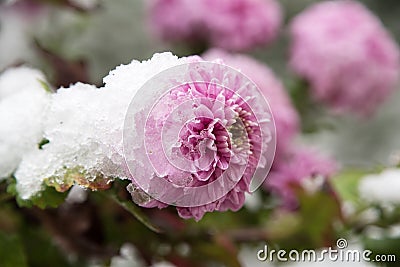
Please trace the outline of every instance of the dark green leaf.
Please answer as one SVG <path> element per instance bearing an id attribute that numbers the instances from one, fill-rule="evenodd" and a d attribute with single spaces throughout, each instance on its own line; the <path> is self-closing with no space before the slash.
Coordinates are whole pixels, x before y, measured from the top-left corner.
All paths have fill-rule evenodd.
<path id="1" fill-rule="evenodd" d="M 68 193 L 66 192 L 61 193 L 56 191 L 53 187 L 46 187 L 39 193 L 28 200 L 20 198 L 16 189 L 16 182 L 14 178 L 12 178 L 7 188 L 7 192 L 15 196 L 17 203 L 20 207 L 25 207 L 29 208 L 33 206 L 37 206 L 43 209 L 47 207 L 55 208 L 59 206 L 59 205 L 63 203 Z"/>
<path id="2" fill-rule="evenodd" d="M 99 191 L 99 193 L 103 194 L 111 199 L 120 206 L 130 213 L 138 220 L 148 228 L 153 231 L 157 233 L 161 233 L 162 231 L 158 227 L 151 223 L 149 219 L 143 213 L 139 207 L 131 200 L 127 200 L 120 198 L 115 190 L 110 189 L 110 190 L 103 191 Z"/>
<path id="3" fill-rule="evenodd" d="M 40 149 L 42 149 L 44 145 L 45 145 L 49 143 L 49 140 L 45 138 L 44 138 L 39 142 L 38 147 Z"/>
<path id="4" fill-rule="evenodd" d="M 0 266 L 5 267 L 23 267 L 28 266 L 26 258 L 23 247 L 17 235 L 13 234 L 8 234 L 0 231 Z"/>
<path id="5" fill-rule="evenodd" d="M 364 238 L 363 241 L 365 248 L 372 251 L 372 256 L 371 254 L 370 259 L 375 259 L 376 255 L 385 255 L 386 258 L 390 258 L 395 260 L 393 261 L 387 261 L 384 266 L 390 266 L 397 267 L 399 266 L 400 258 L 400 238 L 391 238 L 387 237 L 387 238 L 378 239 Z"/>

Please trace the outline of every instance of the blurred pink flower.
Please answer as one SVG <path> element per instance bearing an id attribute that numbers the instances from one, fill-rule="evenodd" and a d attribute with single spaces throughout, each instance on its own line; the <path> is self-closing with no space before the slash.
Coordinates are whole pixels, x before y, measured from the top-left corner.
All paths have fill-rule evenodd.
<path id="1" fill-rule="evenodd" d="M 143 163 L 148 157 L 158 176 L 145 181 L 149 194 L 153 196 L 162 196 L 157 200 L 145 195 L 136 185 L 131 185 L 129 189 L 136 203 L 142 206 L 163 208 L 167 206 L 163 201 L 162 197 L 168 194 L 176 204 L 178 199 L 186 197 L 185 193 L 180 194 L 181 190 L 187 193 L 188 188 L 204 188 L 206 199 L 211 199 L 210 195 L 219 195 L 215 200 L 203 202 L 208 204 L 196 205 L 199 195 L 190 196 L 190 201 L 196 204 L 184 206 L 177 204 L 177 211 L 182 218 L 193 218 L 199 221 L 206 212 L 231 210 L 236 211 L 243 206 L 245 198 L 245 192 L 249 192 L 250 183 L 256 170 L 260 166 L 264 167 L 272 163 L 272 158 L 268 158 L 266 150 L 274 149 L 274 145 L 270 145 L 271 139 L 269 128 L 273 126 L 267 105 L 261 98 L 261 93 L 257 96 L 256 87 L 243 76 L 220 64 L 208 64 L 208 68 L 202 69 L 196 66 L 188 67 L 188 74 L 192 82 L 180 84 L 172 89 L 153 107 L 150 115 L 146 117 L 144 133 L 146 145 L 145 149 L 152 152 L 143 155 Z M 159 179 L 165 179 L 174 186 L 168 193 Z M 161 145 L 165 140 L 175 140 L 170 150 Z M 191 119 L 186 121 L 181 128 L 179 124 L 184 113 L 190 115 Z M 204 61 L 199 57 L 188 57 L 187 62 L 194 63 Z M 178 135 L 169 129 L 179 128 Z M 138 121 L 143 119 L 143 114 L 138 113 Z M 143 151 L 143 147 L 137 147 L 138 151 Z M 141 161 L 140 157 L 134 160 Z M 133 182 L 138 184 L 137 179 Z M 264 135 L 266 130 L 268 136 Z M 170 152 L 165 153 L 165 149 Z"/>
<path id="2" fill-rule="evenodd" d="M 18 15 L 22 18 L 28 20 L 33 18 L 37 16 L 43 15 L 43 11 L 47 10 L 46 6 L 41 3 L 37 1 L 21 0 L 17 0 L 19 1 L 12 1 L 11 0 L 9 4 L 0 5 L 0 10 L 4 10 L 8 12 L 14 12 L 14 15 Z"/>
<path id="3" fill-rule="evenodd" d="M 180 41 L 187 42 L 195 46 L 201 44 L 206 44 L 234 51 L 248 50 L 254 47 L 270 43 L 276 37 L 282 21 L 282 14 L 280 4 L 275 0 L 165 0 L 152 0 L 150 7 L 150 23 L 156 35 L 165 40 L 172 41 Z"/>
<path id="4" fill-rule="evenodd" d="M 292 41 L 290 63 L 293 70 L 300 76 L 304 78 L 310 83 L 312 95 L 315 99 L 328 105 L 336 112 L 355 112 L 362 115 L 368 115 L 375 111 L 378 105 L 385 100 L 394 89 L 399 75 L 399 47 L 385 29 L 380 20 L 361 4 L 355 1 L 340 0 L 338 1 L 326 1 L 312 5 L 294 19 L 291 25 L 291 35 Z"/>
<path id="5" fill-rule="evenodd" d="M 301 186 L 306 179 L 320 176 L 324 178 L 328 178 L 336 172 L 337 166 L 336 162 L 329 158 L 321 155 L 316 151 L 312 149 L 300 148 L 295 148 L 292 152 L 288 154 L 286 159 L 275 161 L 270 173 L 264 183 L 264 188 L 278 195 L 282 201 L 282 205 L 287 208 L 291 208 L 296 207 L 297 203 L 295 192 L 293 192 L 293 186 Z"/>
<path id="6" fill-rule="evenodd" d="M 212 49 L 203 54 L 204 59 L 209 60 L 222 59 L 224 63 L 239 70 L 246 75 L 256 84 L 263 94 L 270 105 L 274 118 L 277 134 L 277 139 L 276 158 L 278 158 L 284 154 L 290 144 L 291 141 L 299 131 L 299 118 L 297 112 L 292 104 L 290 99 L 286 91 L 281 82 L 269 68 L 265 65 L 248 56 L 239 54 L 230 54 L 218 49 Z"/>

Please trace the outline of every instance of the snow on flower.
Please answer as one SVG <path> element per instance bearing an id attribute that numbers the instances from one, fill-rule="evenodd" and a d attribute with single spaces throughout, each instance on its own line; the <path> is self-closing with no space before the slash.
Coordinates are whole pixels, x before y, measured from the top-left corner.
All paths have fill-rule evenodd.
<path id="1" fill-rule="evenodd" d="M 127 161 L 135 182 L 129 189 L 136 203 L 142 206 L 163 208 L 169 204 L 177 206 L 178 214 L 184 218 L 201 219 L 206 212 L 231 210 L 236 211 L 243 206 L 246 192 L 250 192 L 250 185 L 256 170 L 264 169 L 264 173 L 257 178 L 264 180 L 272 163 L 274 148 L 274 126 L 268 105 L 255 85 L 245 76 L 226 65 L 203 61 L 198 57 L 191 57 L 189 64 L 177 68 L 173 68 L 159 76 L 153 78 L 148 88 L 142 88 L 143 95 L 131 104 L 132 110 L 127 112 L 128 129 L 124 147 L 130 152 Z M 155 96 L 156 100 L 145 102 L 141 100 L 150 97 L 145 95 L 154 87 L 162 89 Z M 174 80 L 171 84 L 165 85 L 164 80 Z M 163 85 L 168 91 L 163 91 Z"/>
<path id="2" fill-rule="evenodd" d="M 130 178 L 123 156 L 122 135 L 124 119 L 130 100 L 143 83 L 155 74 L 169 67 L 184 63 L 186 59 L 179 59 L 170 53 L 163 54 L 155 54 L 152 59 L 144 62 L 133 61 L 129 64 L 119 66 L 104 78 L 105 87 L 101 88 L 86 84 L 78 83 L 68 88 L 60 88 L 56 93 L 52 94 L 47 115 L 44 121 L 44 137 L 50 142 L 39 149 L 35 150 L 25 155 L 15 175 L 17 180 L 17 190 L 22 198 L 27 199 L 38 193 L 42 188 L 43 182 L 56 187 L 61 192 L 76 184 L 95 189 L 104 189 L 108 187 L 110 180 L 117 177 L 123 179 Z"/>
<path id="3" fill-rule="evenodd" d="M 230 54 L 218 49 L 211 49 L 204 54 L 203 58 L 207 60 L 222 59 L 224 63 L 236 68 L 249 77 L 258 87 L 267 99 L 272 111 L 274 118 L 277 134 L 277 141 L 276 158 L 284 154 L 293 138 L 299 131 L 299 118 L 297 112 L 292 104 L 288 95 L 280 80 L 275 75 L 272 70 L 265 65 L 248 56 L 239 54 Z"/>
<path id="4" fill-rule="evenodd" d="M 143 62 L 133 61 L 129 64 L 119 66 L 104 78 L 105 86 L 101 88 L 79 82 L 67 88 L 61 88 L 51 95 L 48 111 L 44 117 L 43 136 L 49 142 L 38 149 L 32 150 L 24 156 L 15 174 L 20 198 L 27 199 L 40 192 L 44 183 L 63 192 L 75 184 L 93 189 L 107 189 L 113 179 L 131 179 L 133 183 L 128 188 L 137 204 L 147 207 L 164 207 L 170 204 L 176 205 L 180 217 L 200 219 L 205 212 L 216 211 L 237 210 L 243 206 L 245 193 L 250 191 L 250 184 L 256 170 L 262 169 L 259 184 L 263 181 L 272 163 L 275 146 L 275 129 L 268 105 L 255 85 L 245 76 L 226 65 L 203 61 L 200 57 L 177 58 L 170 53 L 154 54 L 152 59 Z M 156 95 L 164 88 L 169 89 L 168 93 L 160 96 Z M 163 74 L 173 74 L 165 79 Z M 168 183 L 173 188 L 168 188 L 164 183 Z M 203 194 L 193 194 L 202 190 Z"/>
<path id="5" fill-rule="evenodd" d="M 398 46 L 379 20 L 361 4 L 355 1 L 345 0 L 325 1 L 313 5 L 294 18 L 291 27 L 291 36 L 292 40 L 290 64 L 295 73 L 307 80 L 310 84 L 313 97 L 331 107 L 335 112 L 342 112 L 347 111 L 367 115 L 375 111 L 378 105 L 383 102 L 394 89 L 398 79 L 400 67 Z"/>
<path id="6" fill-rule="evenodd" d="M 156 0 L 151 2 L 150 9 L 150 22 L 155 34 L 166 40 L 173 41 L 183 41 L 198 45 L 202 43 L 235 51 L 247 50 L 257 46 L 269 43 L 276 37 L 281 24 L 282 14 L 278 1 L 272 0 L 222 0 L 218 1 L 210 0 L 195 1 L 187 0 Z"/>
<path id="7" fill-rule="evenodd" d="M 278 195 L 282 200 L 282 204 L 287 208 L 295 207 L 297 203 L 296 197 L 293 191 L 293 186 L 307 186 L 307 179 L 318 179 L 318 177 L 327 178 L 334 174 L 337 168 L 336 163 L 330 158 L 322 156 L 312 149 L 300 148 L 302 149 L 295 149 L 287 155 L 287 159 L 277 161 L 274 165 L 264 184 L 265 189 L 270 190 Z"/>
<path id="8" fill-rule="evenodd" d="M 11 68 L 5 71 L 0 77 L 0 174 L 0 178 L 4 178 L 10 176 L 17 167 L 24 155 L 31 150 L 37 149 L 38 145 L 42 139 L 43 124 L 43 120 L 49 100 L 49 94 L 43 87 L 41 83 L 46 81 L 45 76 L 39 71 L 28 67 L 24 67 Z"/>
<path id="9" fill-rule="evenodd" d="M 382 172 L 378 174 L 373 174 L 365 176 L 360 182 L 359 187 L 359 193 L 362 198 L 369 203 L 373 203 L 387 205 L 396 205 L 400 204 L 400 196 L 399 192 L 400 184 L 400 169 L 387 169 Z"/>

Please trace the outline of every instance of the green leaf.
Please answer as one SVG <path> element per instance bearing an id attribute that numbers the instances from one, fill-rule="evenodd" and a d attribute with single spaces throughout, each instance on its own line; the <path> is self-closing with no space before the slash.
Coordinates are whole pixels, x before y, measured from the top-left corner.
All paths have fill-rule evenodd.
<path id="1" fill-rule="evenodd" d="M 364 248 L 372 251 L 372 256 L 371 254 L 370 259 L 374 259 L 376 255 L 385 255 L 388 259 L 387 255 L 391 255 L 393 261 L 394 258 L 396 260 L 391 262 L 387 261 L 384 266 L 391 266 L 396 267 L 400 266 L 398 265 L 400 261 L 400 238 L 392 238 L 388 237 L 380 239 L 374 239 L 365 237 L 362 239 L 364 246 Z"/>
<path id="2" fill-rule="evenodd" d="M 46 187 L 40 192 L 36 195 L 29 199 L 28 200 L 20 198 L 16 189 L 16 183 L 15 178 L 12 178 L 7 188 L 7 192 L 15 196 L 17 203 L 20 207 L 25 207 L 29 208 L 33 206 L 37 206 L 42 209 L 48 207 L 55 208 L 64 202 L 68 192 L 61 193 L 56 191 L 53 187 Z"/>
<path id="3" fill-rule="evenodd" d="M 339 203 L 335 200 L 333 196 L 320 191 L 312 195 L 309 195 L 305 192 L 299 196 L 300 206 L 300 210 L 301 216 L 303 220 L 303 224 L 300 231 L 306 232 L 316 247 L 322 246 L 328 240 L 333 240 L 336 238 L 333 236 L 334 230 L 333 223 L 339 219 L 340 215 L 340 207 Z"/>
<path id="4" fill-rule="evenodd" d="M 210 228 L 211 225 L 213 229 L 225 230 L 230 229 L 234 229 L 240 226 L 240 222 L 241 223 L 243 224 L 246 218 L 241 218 L 241 216 L 231 211 L 227 211 L 225 212 L 221 212 L 207 213 L 201 220 L 197 222 L 193 220 L 189 220 L 188 223 L 193 225 L 193 227 L 199 228 L 203 227 L 204 228 Z"/>
<path id="5" fill-rule="evenodd" d="M 48 139 L 44 138 L 38 143 L 38 148 L 41 149 L 42 149 L 44 145 L 48 144 L 50 141 Z"/>
<path id="6" fill-rule="evenodd" d="M 157 233 L 161 233 L 162 231 L 158 227 L 151 223 L 148 217 L 144 215 L 140 208 L 131 200 L 122 199 L 122 198 L 118 196 L 118 192 L 115 188 L 116 182 L 114 182 L 114 188 L 104 191 L 99 191 L 99 193 L 106 196 L 111 199 L 117 204 L 133 215 L 135 218 L 148 228 L 153 231 Z"/>
<path id="7" fill-rule="evenodd" d="M 322 191 L 311 193 L 304 190 L 300 187 L 296 189 L 296 193 L 299 203 L 299 208 L 294 212 L 287 211 L 286 215 L 283 211 L 278 211 L 270 218 L 270 222 L 266 226 L 268 233 L 267 235 L 270 241 L 278 245 L 282 248 L 291 249 L 295 248 L 300 250 L 305 249 L 321 247 L 328 244 L 333 244 L 336 239 L 335 228 L 335 223 L 341 220 L 340 215 L 340 204 L 330 192 Z"/>
<path id="8" fill-rule="evenodd" d="M 359 181 L 368 173 L 364 170 L 358 170 L 352 169 L 354 170 L 348 170 L 341 173 L 335 177 L 331 179 L 332 184 L 339 196 L 343 200 L 350 201 L 354 203 L 359 203 L 358 191 L 358 187 Z"/>
<path id="9" fill-rule="evenodd" d="M 65 255 L 61 249 L 54 240 L 54 236 L 44 228 L 39 225 L 35 225 L 27 223 L 20 230 L 20 239 L 24 246 L 27 260 L 29 266 L 37 266 L 66 267 L 77 267 L 88 266 L 88 264 L 83 264 L 80 258 L 72 261 Z M 15 267 L 19 267 L 17 264 Z"/>
<path id="10" fill-rule="evenodd" d="M 225 264 L 223 265 L 225 266 L 240 267 L 241 265 L 238 260 L 237 255 L 220 246 L 219 246 L 214 243 L 198 243 L 194 245 L 193 250 L 197 252 L 194 256 L 195 263 L 196 262 L 208 261 L 210 262 L 214 261 Z"/>
<path id="11" fill-rule="evenodd" d="M 45 91 L 49 93 L 52 93 L 52 90 L 47 82 L 40 79 L 38 79 L 39 82 Z"/>
<path id="12" fill-rule="evenodd" d="M 26 257 L 20 240 L 17 235 L 8 233 L 0 232 L 0 266 L 5 267 L 23 267 L 28 266 Z"/>
<path id="13" fill-rule="evenodd" d="M 333 125 L 329 119 L 331 116 L 327 117 L 326 115 L 325 108 L 320 104 L 314 101 L 314 100 L 310 94 L 310 87 L 309 83 L 305 80 L 299 79 L 293 79 L 288 85 L 290 96 L 294 105 L 296 108 L 301 118 L 301 127 L 303 133 L 314 133 L 323 129 L 333 129 Z"/>

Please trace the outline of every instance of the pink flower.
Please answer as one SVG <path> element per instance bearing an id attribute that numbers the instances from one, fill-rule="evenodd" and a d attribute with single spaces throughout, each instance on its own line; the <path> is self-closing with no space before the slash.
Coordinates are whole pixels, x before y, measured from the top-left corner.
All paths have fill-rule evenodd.
<path id="1" fill-rule="evenodd" d="M 2 10 L 10 12 L 14 12 L 14 15 L 20 15 L 22 18 L 27 20 L 32 19 L 41 15 L 43 15 L 43 11 L 47 8 L 42 4 L 38 2 L 26 0 L 19 0 L 17 1 L 9 1 L 12 3 L 1 6 L 0 5 L 0 10 Z"/>
<path id="2" fill-rule="evenodd" d="M 203 61 L 198 57 L 191 57 L 187 59 L 190 64 L 177 70 L 170 70 L 174 75 L 188 72 L 184 83 L 178 82 L 152 105 L 150 113 L 140 112 L 135 116 L 135 128 L 145 125 L 143 135 L 144 145 L 136 147 L 133 167 L 138 175 L 133 174 L 133 184 L 129 189 L 136 203 L 142 206 L 163 208 L 170 204 L 176 205 L 179 215 L 184 218 L 193 218 L 199 221 L 206 212 L 231 210 L 236 211 L 243 206 L 246 192 L 250 192 L 250 184 L 257 169 L 262 168 L 266 170 L 262 179 L 265 178 L 273 159 L 274 145 L 274 125 L 267 105 L 261 94 L 246 77 L 226 66 Z M 136 111 L 142 108 L 134 105 Z M 138 187 L 147 189 L 145 193 Z M 180 80 L 176 75 L 173 80 Z M 133 147 L 128 140 L 129 148 Z M 144 166 L 139 169 L 135 166 Z M 167 78 L 161 81 L 171 80 Z"/>
<path id="3" fill-rule="evenodd" d="M 241 71 L 251 79 L 259 88 L 270 105 L 274 118 L 277 134 L 277 142 L 276 157 L 279 157 L 284 154 L 293 138 L 299 131 L 299 117 L 286 91 L 281 82 L 267 66 L 245 55 L 235 54 L 230 54 L 218 49 L 211 49 L 202 56 L 207 60 L 222 59 L 224 63 Z"/>
<path id="4" fill-rule="evenodd" d="M 271 191 L 279 196 L 282 201 L 283 206 L 287 208 L 292 208 L 297 205 L 297 201 L 295 193 L 292 188 L 295 186 L 301 186 L 304 180 L 320 176 L 325 179 L 334 174 L 337 168 L 337 164 L 330 158 L 322 156 L 314 150 L 302 148 L 301 149 L 297 149 L 287 155 L 286 159 L 276 161 L 264 184 L 264 188 Z"/>
<path id="5" fill-rule="evenodd" d="M 373 112 L 381 102 L 383 102 L 394 89 L 399 75 L 399 48 L 378 19 L 361 4 L 354 1 L 340 0 L 338 1 L 328 1 L 315 4 L 307 9 L 295 18 L 291 26 L 291 34 L 292 40 L 290 64 L 294 71 L 310 83 L 312 95 L 315 99 L 328 105 L 336 112 L 355 112 L 363 115 L 367 115 Z"/>
<path id="6" fill-rule="evenodd" d="M 194 46 L 198 46 L 205 43 L 206 44 L 236 51 L 241 50 L 247 50 L 257 46 L 269 43 L 276 37 L 281 24 L 282 17 L 280 4 L 275 0 L 179 0 L 153 0 L 150 9 L 150 23 L 156 35 L 165 40 L 172 41 L 182 41 L 187 42 Z"/>

